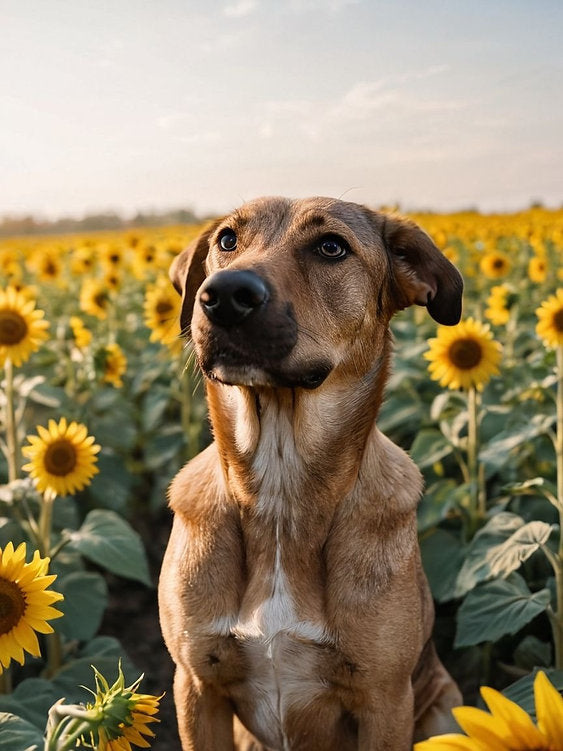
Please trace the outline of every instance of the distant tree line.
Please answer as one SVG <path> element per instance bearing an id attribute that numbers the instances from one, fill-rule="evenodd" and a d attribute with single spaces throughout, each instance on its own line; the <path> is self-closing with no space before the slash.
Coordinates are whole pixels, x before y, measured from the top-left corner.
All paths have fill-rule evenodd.
<path id="1" fill-rule="evenodd" d="M 125 217 L 116 212 L 111 211 L 93 214 L 88 214 L 81 218 L 67 216 L 52 220 L 41 218 L 31 215 L 6 215 L 0 218 L 0 236 L 82 233 L 101 230 L 116 230 L 135 227 L 160 226 L 182 224 L 189 224 L 201 221 L 205 218 L 197 215 L 190 207 L 159 212 L 158 211 L 138 212 L 130 217 Z"/>

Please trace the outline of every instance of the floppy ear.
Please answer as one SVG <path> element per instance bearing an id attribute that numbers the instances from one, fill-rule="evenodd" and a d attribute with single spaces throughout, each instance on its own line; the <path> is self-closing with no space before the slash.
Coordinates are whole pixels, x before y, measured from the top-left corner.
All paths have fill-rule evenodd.
<path id="1" fill-rule="evenodd" d="M 391 295 L 396 312 L 414 304 L 425 306 L 434 320 L 443 325 L 456 325 L 461 318 L 463 283 L 461 275 L 453 265 L 440 251 L 425 232 L 411 220 L 382 215 L 384 220 L 380 230 L 390 263 L 392 278 Z"/>
<path id="2" fill-rule="evenodd" d="M 184 333 L 188 330 L 191 320 L 196 293 L 206 277 L 205 262 L 209 249 L 209 238 L 222 220 L 218 219 L 211 224 L 174 259 L 169 270 L 169 275 L 172 283 L 177 292 L 183 296 L 183 301 L 181 315 L 181 328 Z"/>

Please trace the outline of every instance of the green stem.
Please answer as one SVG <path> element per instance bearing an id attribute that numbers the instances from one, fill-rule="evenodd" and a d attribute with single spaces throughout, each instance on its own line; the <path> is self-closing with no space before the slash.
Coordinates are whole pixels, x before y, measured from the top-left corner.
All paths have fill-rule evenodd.
<path id="1" fill-rule="evenodd" d="M 0 695 L 8 694 L 12 692 L 12 686 L 11 673 L 10 668 L 6 668 L 3 672 L 0 673 Z"/>
<path id="2" fill-rule="evenodd" d="M 470 491 L 469 506 L 470 527 L 468 531 L 471 538 L 486 515 L 486 499 L 483 468 L 479 466 L 478 457 L 479 444 L 478 435 L 478 397 L 476 388 L 471 386 L 467 393 L 468 425 L 467 448 L 467 472 Z"/>
<path id="3" fill-rule="evenodd" d="M 39 536 L 40 550 L 43 556 L 50 556 L 50 554 L 53 507 L 56 495 L 52 490 L 46 490 L 43 495 L 39 520 Z"/>
<path id="4" fill-rule="evenodd" d="M 14 394 L 13 371 L 13 365 L 9 357 L 7 358 L 4 365 L 6 378 L 6 432 L 8 471 L 8 480 L 11 482 L 19 478 L 20 474 L 21 461 L 20 448 L 17 438 L 17 428 L 15 416 Z"/>
<path id="5" fill-rule="evenodd" d="M 559 544 L 555 569 L 556 589 L 556 611 L 552 620 L 552 625 L 555 647 L 555 667 L 563 670 L 563 344 L 557 348 L 557 409 L 556 452 L 557 490 L 558 511 L 560 519 Z"/>

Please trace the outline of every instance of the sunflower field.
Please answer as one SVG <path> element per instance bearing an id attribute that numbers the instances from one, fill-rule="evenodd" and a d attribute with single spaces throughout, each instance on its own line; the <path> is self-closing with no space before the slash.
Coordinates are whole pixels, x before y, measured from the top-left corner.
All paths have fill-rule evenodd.
<path id="1" fill-rule="evenodd" d="M 210 441 L 201 381 L 181 340 L 178 323 L 180 302 L 166 275 L 172 259 L 202 228 L 195 225 L 57 237 L 19 237 L 0 240 L 0 603 L 0 745 L 3 749 L 101 747 L 145 745 L 152 737 L 160 697 L 140 694 L 138 680 L 126 687 L 123 673 L 135 672 L 121 644 L 98 632 L 108 604 L 107 574 L 151 586 L 144 541 L 135 528 L 138 518 L 155 519 L 166 503 L 166 487 L 180 466 Z M 563 284 L 563 212 L 537 208 L 516 214 L 482 215 L 477 213 L 412 215 L 465 276 L 464 315 L 458 327 L 437 327 L 423 308 L 410 308 L 394 318 L 395 358 L 378 427 L 410 454 L 426 477 L 418 521 L 423 561 L 436 603 L 436 642 L 443 661 L 458 681 L 468 704 L 477 704 L 479 687 L 485 684 L 501 691 L 534 717 L 534 685 L 544 673 L 558 690 L 563 688 Z M 89 702 L 80 686 L 92 684 L 96 682 Z M 112 686 L 103 676 L 118 674 Z"/>

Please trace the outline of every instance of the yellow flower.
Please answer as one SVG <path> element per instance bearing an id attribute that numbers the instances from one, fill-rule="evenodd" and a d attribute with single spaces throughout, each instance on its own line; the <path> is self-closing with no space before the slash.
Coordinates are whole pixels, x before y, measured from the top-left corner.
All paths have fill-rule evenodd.
<path id="1" fill-rule="evenodd" d="M 84 325 L 82 319 L 77 316 L 71 316 L 69 321 L 76 346 L 80 349 L 85 349 L 91 344 L 92 334 Z"/>
<path id="2" fill-rule="evenodd" d="M 536 310 L 536 314 L 539 320 L 536 326 L 536 331 L 538 335 L 543 341 L 546 346 L 556 348 L 563 345 L 563 288 L 559 288 L 556 293 L 543 302 L 540 307 Z"/>
<path id="3" fill-rule="evenodd" d="M 528 275 L 530 280 L 537 283 L 541 283 L 545 281 L 547 277 L 547 263 L 545 259 L 535 256 L 530 259 L 528 266 Z"/>
<path id="4" fill-rule="evenodd" d="M 91 279 L 84 282 L 81 289 L 80 298 L 80 308 L 85 312 L 98 318 L 104 320 L 107 316 L 107 311 L 110 301 L 108 289 L 104 283 L 98 280 Z"/>
<path id="5" fill-rule="evenodd" d="M 41 558 L 39 552 L 35 551 L 31 562 L 26 564 L 26 543 L 21 543 L 15 550 L 11 541 L 0 551 L 0 673 L 9 666 L 12 659 L 24 664 L 24 650 L 36 658 L 41 654 L 36 633 L 52 633 L 53 629 L 46 621 L 61 617 L 63 613 L 52 607 L 53 603 L 63 600 L 63 595 L 47 589 L 52 582 L 56 579 L 56 575 L 47 575 L 49 558 Z"/>
<path id="6" fill-rule="evenodd" d="M 123 384 L 122 375 L 125 373 L 127 365 L 127 359 L 120 346 L 116 343 L 108 344 L 104 351 L 105 358 L 103 368 L 103 381 L 112 384 L 116 387 L 121 387 Z"/>
<path id="7" fill-rule="evenodd" d="M 35 270 L 41 282 L 51 282 L 60 281 L 62 266 L 60 259 L 60 249 L 47 246 L 37 248 L 30 261 L 30 266 Z"/>
<path id="8" fill-rule="evenodd" d="M 467 735 L 449 734 L 434 737 L 414 745 L 414 751 L 443 751 L 459 749 L 470 751 L 563 751 L 563 698 L 549 680 L 543 671 L 539 671 L 534 681 L 534 690 L 537 726 L 523 709 L 492 688 L 482 686 L 481 694 L 491 713 L 472 707 L 457 707 L 452 710 L 457 722 Z"/>
<path id="9" fill-rule="evenodd" d="M 147 327 L 151 329 L 150 341 L 157 341 L 177 348 L 179 352 L 182 347 L 179 322 L 181 307 L 181 299 L 174 291 L 168 279 L 161 276 L 156 282 L 147 289 L 144 304 L 144 320 Z"/>
<path id="10" fill-rule="evenodd" d="M 87 245 L 77 247 L 72 253 L 70 260 L 70 266 L 72 273 L 78 276 L 91 272 L 94 266 L 94 256 L 92 248 Z"/>
<path id="11" fill-rule="evenodd" d="M 118 678 L 111 688 L 106 680 L 95 668 L 96 683 L 95 702 L 87 704 L 88 715 L 93 718 L 92 724 L 96 726 L 88 733 L 90 744 L 99 751 L 132 751 L 132 745 L 147 748 L 151 747 L 145 736 L 152 738 L 155 733 L 148 727 L 151 723 L 160 722 L 155 716 L 159 708 L 159 703 L 162 697 L 136 693 L 143 676 L 139 677 L 131 686 L 126 688 L 121 666 L 119 666 Z M 88 746 L 86 738 L 82 735 L 82 742 Z"/>
<path id="12" fill-rule="evenodd" d="M 429 340 L 430 348 L 423 356 L 430 361 L 429 369 L 431 377 L 445 387 L 453 389 L 475 387 L 480 391 L 492 375 L 499 372 L 498 367 L 501 357 L 501 345 L 493 339 L 489 326 L 469 318 L 453 327 L 439 326 L 436 338 Z"/>
<path id="13" fill-rule="evenodd" d="M 502 278 L 509 273 L 511 266 L 510 260 L 506 254 L 499 251 L 488 251 L 482 258 L 480 262 L 480 268 L 482 272 L 487 278 L 494 279 Z"/>
<path id="14" fill-rule="evenodd" d="M 509 289 L 505 284 L 492 287 L 487 303 L 489 307 L 485 311 L 485 316 L 495 325 L 503 325 L 507 323 L 510 317 L 510 311 L 505 307 Z"/>
<path id="15" fill-rule="evenodd" d="M 29 358 L 31 354 L 39 348 L 42 341 L 48 338 L 47 329 L 49 325 L 44 319 L 44 311 L 35 308 L 34 300 L 28 300 L 23 293 L 16 291 L 13 287 L 9 287 L 4 290 L 0 290 L 0 368 L 8 357 L 18 367 Z"/>
<path id="16" fill-rule="evenodd" d="M 72 494 L 82 489 L 90 483 L 91 479 L 99 470 L 95 465 L 97 461 L 96 455 L 100 450 L 100 446 L 94 444 L 94 436 L 88 436 L 87 427 L 74 421 L 68 424 L 64 417 L 58 423 L 49 419 L 48 430 L 41 426 L 37 426 L 38 436 L 27 436 L 29 445 L 23 447 L 22 452 L 30 461 L 23 468 L 35 481 L 38 491 L 43 492 L 48 490 L 59 495 Z"/>

